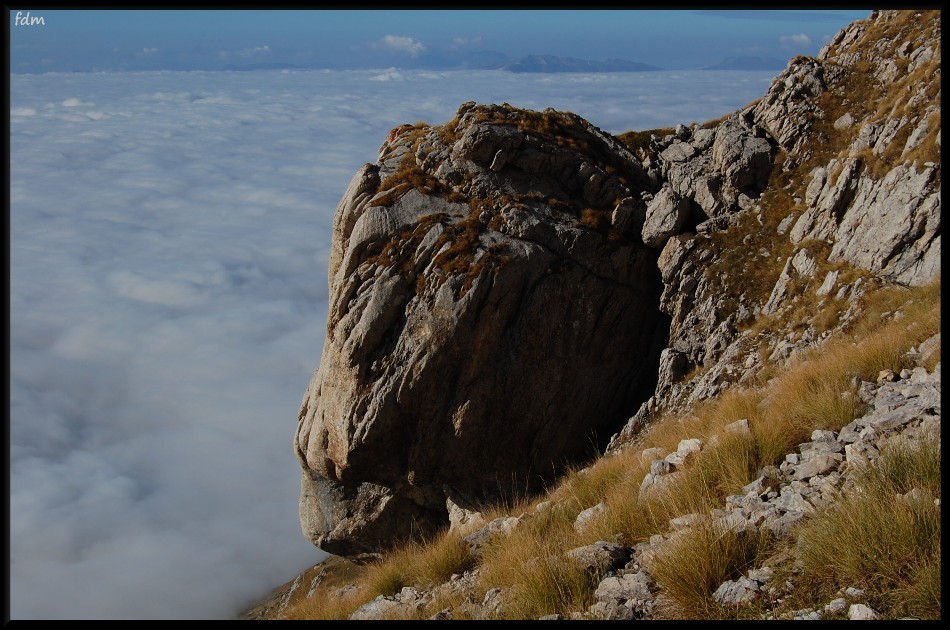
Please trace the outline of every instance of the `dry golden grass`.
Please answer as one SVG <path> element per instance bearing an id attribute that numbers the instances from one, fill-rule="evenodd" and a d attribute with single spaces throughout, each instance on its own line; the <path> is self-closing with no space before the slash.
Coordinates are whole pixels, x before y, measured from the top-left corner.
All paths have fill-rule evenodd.
<path id="1" fill-rule="evenodd" d="M 447 581 L 455 573 L 461 573 L 474 565 L 475 560 L 459 533 L 450 533 L 444 532 L 428 542 L 411 542 L 385 556 L 382 560 L 368 568 L 365 579 L 370 598 L 380 595 L 390 596 L 395 594 L 405 586 L 424 588 Z"/>
<path id="2" fill-rule="evenodd" d="M 841 394 L 853 391 L 852 379 L 875 380 L 879 370 L 913 367 L 907 351 L 940 330 L 940 279 L 925 287 L 879 289 L 862 298 L 863 313 L 853 325 L 788 367 L 774 369 L 772 381 L 735 389 L 697 406 L 686 416 L 657 419 L 628 448 L 600 459 L 584 470 L 571 470 L 549 494 L 486 511 L 485 520 L 508 514 L 529 514 L 509 537 L 500 537 L 486 545 L 480 563 L 470 557 L 458 534 L 444 534 L 428 544 L 416 543 L 386 555 L 379 564 L 367 568 L 347 597 L 336 597 L 321 590 L 307 608 L 296 607 L 292 618 L 343 618 L 378 594 L 392 594 L 408 584 L 423 588 L 477 565 L 480 577 L 476 599 L 496 586 L 507 590 L 504 618 L 528 619 L 554 613 L 565 615 L 588 608 L 600 576 L 590 574 L 562 556 L 566 550 L 602 539 L 632 545 L 670 530 L 670 519 L 690 513 L 707 513 L 754 478 L 765 465 L 776 463 L 817 428 L 838 430 L 862 411 L 851 396 Z M 889 545 L 893 534 L 902 539 L 896 555 L 917 560 L 882 568 L 874 602 L 893 615 L 939 616 L 940 554 L 931 544 L 934 530 L 939 541 L 939 520 L 929 508 L 918 514 L 895 504 L 892 495 L 917 485 L 939 497 L 939 444 L 935 465 L 933 456 L 889 454 L 887 462 L 876 468 L 887 484 L 864 483 L 877 501 L 861 508 L 860 497 L 852 498 L 854 521 L 843 525 L 834 513 L 815 521 L 811 551 L 786 546 L 785 552 L 817 554 L 844 535 L 857 541 L 858 531 L 869 531 Z M 653 570 L 672 617 L 730 618 L 754 615 L 755 609 L 725 610 L 710 599 L 713 590 L 777 550 L 772 541 L 758 537 L 746 537 L 701 526 L 664 551 Z M 700 437 L 707 445 L 661 487 L 641 498 L 638 488 L 651 463 L 640 456 L 643 449 L 655 446 L 672 453 L 682 439 Z M 809 561 L 815 572 L 815 586 L 804 585 L 789 602 L 804 603 L 815 597 L 831 599 L 829 577 L 818 570 L 829 561 L 819 555 Z M 592 521 L 583 535 L 572 528 L 580 510 L 603 502 L 608 509 Z M 430 603 L 419 617 L 459 605 L 460 594 Z M 747 418 L 751 432 L 747 435 L 726 433 L 724 426 Z M 901 532 L 887 533 L 889 523 L 874 521 L 882 504 Z M 847 560 L 868 576 L 868 566 L 855 543 L 855 559 Z M 542 499 L 552 500 L 549 508 L 537 514 L 533 504 Z M 881 315 L 900 311 L 898 321 Z"/>
<path id="3" fill-rule="evenodd" d="M 743 532 L 722 528 L 709 521 L 704 521 L 675 535 L 663 548 L 650 565 L 651 573 L 661 588 L 668 605 L 665 616 L 679 619 L 720 619 L 732 616 L 729 611 L 712 598 L 712 594 L 719 585 L 728 580 L 737 578 L 747 570 L 758 566 L 770 549 L 771 538 L 765 533 Z"/>
<path id="4" fill-rule="evenodd" d="M 940 329 L 939 278 L 934 284 L 914 289 L 887 289 L 877 292 L 865 300 L 865 312 L 856 326 L 857 332 L 846 337 L 829 340 L 817 350 L 805 354 L 799 362 L 771 383 L 762 411 L 762 422 L 753 424 L 753 432 L 759 436 L 767 436 L 770 446 L 762 451 L 778 458 L 790 446 L 805 439 L 815 428 L 837 430 L 852 420 L 858 410 L 853 396 L 841 396 L 843 392 L 853 391 L 852 378 L 873 381 L 882 369 L 898 370 L 913 366 L 912 360 L 906 353 L 909 348 L 918 345 Z M 905 316 L 898 321 L 882 320 L 880 314 L 888 308 L 898 309 L 901 305 Z"/>
<path id="5" fill-rule="evenodd" d="M 907 152 L 903 157 L 904 163 L 912 163 L 919 169 L 923 168 L 926 162 L 940 163 L 941 149 L 939 142 L 939 138 L 941 125 L 941 115 L 939 111 L 931 114 L 928 120 L 929 126 L 929 130 L 927 134 L 917 147 Z"/>
<path id="6" fill-rule="evenodd" d="M 345 620 L 361 605 L 369 600 L 360 589 L 356 589 L 342 593 L 336 590 L 324 587 L 318 589 L 312 598 L 300 600 L 296 605 L 289 606 L 279 618 L 286 620 Z"/>
<path id="7" fill-rule="evenodd" d="M 570 502 L 577 512 L 595 505 L 603 500 L 610 489 L 630 475 L 630 464 L 627 457 L 622 453 L 601 458 L 588 469 L 572 469 L 563 479 L 557 490 L 552 495 L 553 500 Z"/>
<path id="8" fill-rule="evenodd" d="M 512 619 L 533 619 L 546 614 L 568 614 L 572 611 L 583 610 L 592 603 L 592 594 L 599 580 L 578 564 L 565 557 L 564 552 L 581 544 L 572 526 L 576 511 L 562 505 L 556 505 L 527 519 L 507 537 L 500 537 L 486 545 L 480 571 L 482 594 L 494 586 L 509 590 L 501 617 Z"/>
<path id="9" fill-rule="evenodd" d="M 453 574 L 462 573 L 476 564 L 467 544 L 462 540 L 463 532 L 442 532 L 428 541 L 410 542 L 384 555 L 382 559 L 374 563 L 360 567 L 357 571 L 350 570 L 344 577 L 325 581 L 317 590 L 312 598 L 300 600 L 284 612 L 283 619 L 345 619 L 359 607 L 380 595 L 393 596 L 406 586 L 426 588 L 448 581 Z M 354 587 L 340 594 L 340 585 L 350 584 Z"/>
<path id="10" fill-rule="evenodd" d="M 650 130 L 638 131 L 629 131 L 616 136 L 622 142 L 635 154 L 639 151 L 649 151 L 652 135 L 661 138 L 674 133 L 675 129 L 671 127 L 667 128 L 659 128 Z"/>
<path id="11" fill-rule="evenodd" d="M 367 566 L 358 565 L 339 557 L 331 557 L 318 566 L 321 577 L 319 586 L 310 599 L 306 597 L 310 587 L 306 580 L 298 589 L 281 615 L 280 619 L 345 619 L 362 604 L 368 600 L 365 593 L 365 586 L 363 582 Z"/>
<path id="12" fill-rule="evenodd" d="M 610 212 L 606 210 L 601 209 L 583 208 L 580 214 L 580 218 L 577 223 L 577 227 L 583 227 L 590 230 L 600 232 L 605 232 L 610 226 Z"/>
<path id="13" fill-rule="evenodd" d="M 775 238 L 776 228 L 784 218 L 798 211 L 794 199 L 797 193 L 785 189 L 775 182 L 783 173 L 780 160 L 775 160 L 768 188 L 759 199 L 761 224 L 753 213 L 741 213 L 734 224 L 725 230 L 715 232 L 710 235 L 710 244 L 717 255 L 712 261 L 701 266 L 712 289 L 725 297 L 725 305 L 737 308 L 739 296 L 744 295 L 748 303 L 764 303 L 768 298 L 788 257 L 794 253 L 794 248 L 788 238 Z"/>
<path id="14" fill-rule="evenodd" d="M 936 439 L 914 448 L 907 445 L 893 447 L 882 452 L 881 458 L 865 471 L 855 490 L 847 494 L 836 506 L 809 519 L 799 531 L 797 553 L 803 568 L 801 579 L 820 585 L 826 594 L 834 594 L 840 587 L 855 586 L 864 588 L 870 605 L 889 619 L 909 615 L 927 619 L 940 619 L 940 551 L 941 533 L 940 510 L 933 500 L 940 497 L 940 445 Z M 921 494 L 919 500 L 903 500 L 899 497 L 913 490 Z"/>

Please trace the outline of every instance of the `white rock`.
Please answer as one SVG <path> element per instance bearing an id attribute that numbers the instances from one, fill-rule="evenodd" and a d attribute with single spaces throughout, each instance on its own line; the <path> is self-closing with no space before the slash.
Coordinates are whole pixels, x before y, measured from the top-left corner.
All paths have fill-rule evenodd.
<path id="1" fill-rule="evenodd" d="M 852 604 L 848 610 L 848 617 L 852 620 L 872 620 L 879 619 L 879 615 L 876 611 L 864 604 Z"/>
<path id="2" fill-rule="evenodd" d="M 582 511 L 577 517 L 574 524 L 574 529 L 579 533 L 584 533 L 587 529 L 594 518 L 607 510 L 606 504 L 602 502 L 594 506 Z"/>

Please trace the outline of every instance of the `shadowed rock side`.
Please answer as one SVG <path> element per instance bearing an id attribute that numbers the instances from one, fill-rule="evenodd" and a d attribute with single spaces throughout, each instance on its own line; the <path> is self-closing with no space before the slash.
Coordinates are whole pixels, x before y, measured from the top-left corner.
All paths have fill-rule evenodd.
<path id="1" fill-rule="evenodd" d="M 329 272 L 330 298 L 326 341 L 320 365 L 303 399 L 294 445 L 303 470 L 300 511 L 303 531 L 314 544 L 330 553 L 352 557 L 372 554 L 411 536 L 449 524 L 449 504 L 477 504 L 540 489 L 569 462 L 590 458 L 654 390 L 659 353 L 665 347 L 668 319 L 658 311 L 662 283 L 657 265 L 658 249 L 645 247 L 641 235 L 655 184 L 624 145 L 573 114 L 467 104 L 445 126 L 407 125 L 392 131 L 375 165 L 366 164 L 354 177 L 336 212 Z"/>

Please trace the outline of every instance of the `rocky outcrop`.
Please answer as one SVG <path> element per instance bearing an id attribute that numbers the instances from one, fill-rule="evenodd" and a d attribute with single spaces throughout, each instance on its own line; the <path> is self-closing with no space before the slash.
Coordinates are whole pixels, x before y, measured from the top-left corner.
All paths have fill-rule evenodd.
<path id="1" fill-rule="evenodd" d="M 856 315 L 864 291 L 885 284 L 921 285 L 939 274 L 940 224 L 939 14 L 929 12 L 923 26 L 912 12 L 884 11 L 841 31 L 817 58 L 796 57 L 772 83 L 762 99 L 719 121 L 676 129 L 643 145 L 628 147 L 573 114 L 465 104 L 445 126 L 405 125 L 392 131 L 375 164 L 364 166 L 353 179 L 334 217 L 327 333 L 323 356 L 301 406 L 295 444 L 302 468 L 301 523 L 307 538 L 331 553 L 352 556 L 371 554 L 407 537 L 468 520 L 481 504 L 540 487 L 567 463 L 592 455 L 613 433 L 615 449 L 662 411 L 681 411 L 738 383 L 749 383 L 768 363 L 784 363 L 829 337 Z"/>
<path id="2" fill-rule="evenodd" d="M 825 169 L 820 167 L 815 170 L 812 190 L 818 191 L 792 229 L 791 238 L 795 244 L 807 239 L 827 240 L 834 243 L 829 257 L 830 261 L 846 260 L 857 266 L 908 285 L 921 284 L 935 277 L 940 269 L 940 202 L 939 165 L 927 162 L 919 172 L 915 166 L 897 165 L 880 180 L 859 176 L 860 159 L 851 158 L 833 186 L 828 184 Z"/>
<path id="3" fill-rule="evenodd" d="M 832 244 L 829 262 L 845 261 L 892 281 L 907 285 L 920 285 L 934 278 L 939 271 L 940 233 L 939 97 L 940 83 L 940 17 L 938 13 L 916 14 L 910 11 L 882 11 L 844 29 L 812 60 L 801 58 L 771 85 L 768 97 L 757 105 L 753 116 L 769 129 L 770 121 L 783 120 L 789 132 L 773 134 L 789 152 L 792 162 L 805 163 L 817 152 L 803 146 L 825 136 L 841 150 L 834 156 L 810 169 L 803 209 L 788 237 L 796 245 L 813 238 Z M 850 90 L 863 89 L 862 99 L 853 99 Z M 813 127 L 822 127 L 821 134 L 809 134 Z M 823 100 L 815 97 L 825 91 L 830 92 Z"/>
<path id="4" fill-rule="evenodd" d="M 673 134 L 654 141 L 643 161 L 652 179 L 663 184 L 660 197 L 652 203 L 664 211 L 648 213 L 661 216 L 675 215 L 679 221 L 667 221 L 668 227 L 662 233 L 662 238 L 649 238 L 644 231 L 644 241 L 655 247 L 662 247 L 670 236 L 683 232 L 685 227 L 693 228 L 707 219 L 725 217 L 741 208 L 747 207 L 761 194 L 767 183 L 772 163 L 773 145 L 762 127 L 757 125 L 747 116 L 735 114 L 714 128 L 690 128 L 680 125 Z M 688 200 L 693 210 L 691 221 L 687 221 L 681 210 L 674 214 L 673 210 L 680 200 Z"/>
<path id="5" fill-rule="evenodd" d="M 641 196 L 653 186 L 637 160 L 617 141 L 574 115 L 465 104 L 454 121 L 442 127 L 406 126 L 393 131 L 376 165 L 366 165 L 355 176 L 335 215 L 327 335 L 320 365 L 303 399 L 295 443 L 303 474 L 300 511 L 303 531 L 318 547 L 338 555 L 374 554 L 398 541 L 449 524 L 449 505 L 495 500 L 538 488 L 566 463 L 591 456 L 652 391 L 659 352 L 665 342 L 667 321 L 657 308 L 661 286 L 655 251 L 643 245 L 637 232 L 646 213 Z"/>
<path id="6" fill-rule="evenodd" d="M 641 155 L 649 174 L 666 190 L 693 202 L 693 216 L 678 229 L 644 230 L 662 249 L 658 262 L 664 286 L 660 309 L 671 317 L 669 343 L 661 357 L 656 391 L 615 438 L 614 446 L 633 436 L 662 411 L 683 411 L 737 383 L 749 383 L 766 363 L 787 361 L 831 336 L 832 330 L 813 321 L 822 308 L 838 310 L 828 318 L 840 329 L 857 313 L 861 296 L 871 287 L 883 284 L 920 285 L 939 276 L 941 195 L 939 154 L 940 16 L 935 12 L 881 11 L 842 30 L 817 58 L 797 57 L 774 79 L 763 98 L 711 128 L 681 126 L 663 138 L 655 138 Z M 669 201 L 664 203 L 653 225 L 672 225 Z M 812 320 L 789 319 L 792 313 L 806 306 Z M 747 328 L 757 318 L 763 330 L 751 337 Z M 859 271 L 845 277 L 847 266 Z M 762 327 L 763 315 L 774 323 Z"/>

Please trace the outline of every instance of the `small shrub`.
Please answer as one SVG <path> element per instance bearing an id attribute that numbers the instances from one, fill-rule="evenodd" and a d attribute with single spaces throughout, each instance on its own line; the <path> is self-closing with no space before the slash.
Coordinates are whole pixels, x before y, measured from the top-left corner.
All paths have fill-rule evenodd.
<path id="1" fill-rule="evenodd" d="M 601 210 L 589 208 L 584 208 L 581 212 L 580 218 L 576 225 L 578 227 L 583 227 L 590 230 L 598 232 L 606 232 L 610 226 L 610 212 L 605 210 Z"/>

